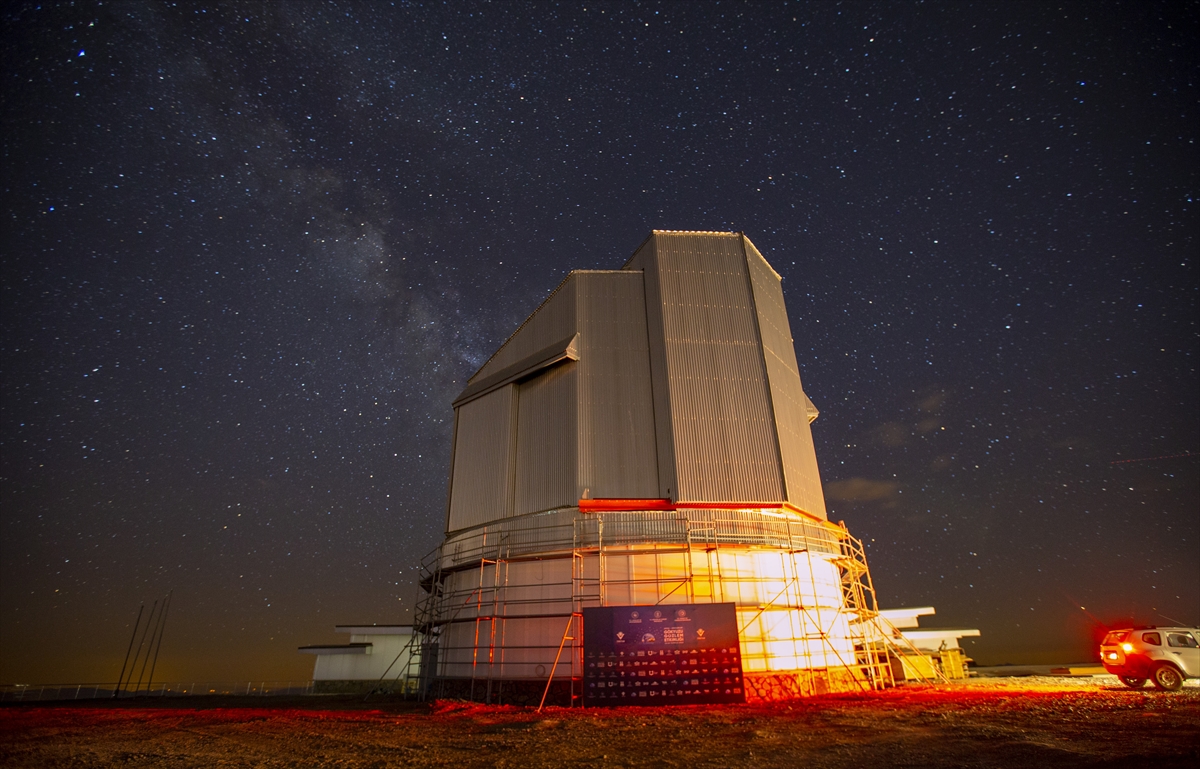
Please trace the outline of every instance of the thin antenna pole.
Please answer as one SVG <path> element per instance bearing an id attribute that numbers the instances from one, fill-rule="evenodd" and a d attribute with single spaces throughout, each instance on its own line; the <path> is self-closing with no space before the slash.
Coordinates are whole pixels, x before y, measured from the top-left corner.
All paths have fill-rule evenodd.
<path id="1" fill-rule="evenodd" d="M 147 683 L 147 691 L 150 690 L 159 652 L 161 648 L 162 637 L 165 632 L 165 627 L 170 604 L 173 594 L 173 590 L 170 590 L 165 600 L 162 615 L 162 620 L 161 627 L 158 634 L 158 641 L 155 650 L 153 663 L 151 664 L 150 677 Z"/>
<path id="2" fill-rule="evenodd" d="M 141 655 L 142 649 L 145 644 L 147 636 L 149 633 L 151 623 L 154 621 L 157 609 L 158 601 L 156 600 L 152 606 L 152 610 L 148 620 L 147 625 L 143 633 L 142 639 L 139 643 L 139 648 L 134 658 L 134 667 L 136 667 L 136 661 Z M 139 674 L 139 678 L 134 690 L 135 695 L 140 688 L 143 675 Z M 143 660 L 142 673 L 144 673 L 147 661 Z M 132 679 L 132 668 L 129 675 Z M 147 660 L 148 658 L 148 650 L 147 652 Z"/>
<path id="3" fill-rule="evenodd" d="M 113 695 L 113 700 L 118 698 L 126 667 L 128 663 L 129 657 L 136 634 L 140 624 L 140 619 L 144 610 L 144 602 L 139 607 L 139 611 L 135 622 L 135 626 L 132 632 L 130 641 L 126 656 Z"/>

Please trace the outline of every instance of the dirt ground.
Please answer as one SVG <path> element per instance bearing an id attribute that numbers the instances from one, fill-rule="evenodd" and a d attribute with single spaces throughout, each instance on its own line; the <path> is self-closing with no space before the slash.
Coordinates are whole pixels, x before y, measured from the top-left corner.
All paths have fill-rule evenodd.
<path id="1" fill-rule="evenodd" d="M 450 701 L 422 704 L 355 697 L 262 698 L 186 698 L 145 702 L 9 705 L 0 707 L 0 766 L 7 767 L 501 767 L 908 767 L 959 767 L 1200 766 L 1200 687 L 1193 682 L 1179 693 L 1128 690 L 1111 678 L 1034 678 L 978 679 L 951 686 L 907 686 L 879 693 L 825 696 L 779 704 L 706 707 L 585 709 L 493 707 Z"/>

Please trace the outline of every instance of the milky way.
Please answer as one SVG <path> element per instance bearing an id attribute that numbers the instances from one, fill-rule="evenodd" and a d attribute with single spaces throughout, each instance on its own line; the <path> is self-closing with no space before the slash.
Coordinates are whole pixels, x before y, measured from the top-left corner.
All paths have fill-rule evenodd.
<path id="1" fill-rule="evenodd" d="M 310 3 L 10 5 L 3 17 L 3 398 L 0 404 L 0 682 L 115 680 L 138 605 L 175 590 L 159 678 L 306 678 L 312 662 L 294 647 L 336 640 L 334 623 L 410 622 L 418 560 L 441 540 L 454 395 L 489 354 L 572 268 L 618 268 L 652 229 L 744 230 L 782 276 L 805 388 L 822 413 L 813 430 L 832 515 L 864 539 L 883 606 L 937 606 L 936 624 L 982 629 L 968 652 L 982 662 L 1086 660 L 1094 626 L 1119 620 L 1200 622 L 1197 334 L 1197 12 L 1185 4 L 749 4 Z"/>

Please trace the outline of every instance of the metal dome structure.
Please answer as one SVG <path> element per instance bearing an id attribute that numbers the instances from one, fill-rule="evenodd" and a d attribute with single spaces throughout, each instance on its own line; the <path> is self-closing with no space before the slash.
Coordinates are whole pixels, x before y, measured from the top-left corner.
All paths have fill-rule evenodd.
<path id="1" fill-rule="evenodd" d="M 422 564 L 422 598 L 414 624 L 419 651 L 406 675 L 423 694 L 526 703 L 550 692 L 561 702 L 579 699 L 584 681 L 583 610 L 590 607 L 733 603 L 747 698 L 767 699 L 838 690 L 877 688 L 891 683 L 885 654 L 871 629 L 877 610 L 863 549 L 842 525 L 828 522 L 810 426 L 818 412 L 803 390 L 779 276 L 742 233 L 654 231 L 619 271 L 573 271 L 470 379 L 453 404 L 455 417 L 445 540 Z"/>

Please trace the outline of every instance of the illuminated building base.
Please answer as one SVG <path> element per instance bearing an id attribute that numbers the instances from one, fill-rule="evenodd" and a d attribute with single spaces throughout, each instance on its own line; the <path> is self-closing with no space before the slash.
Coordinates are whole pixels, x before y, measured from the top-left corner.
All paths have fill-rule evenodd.
<path id="1" fill-rule="evenodd" d="M 878 611 L 861 545 L 843 528 L 785 508 L 598 510 L 585 502 L 583 511 L 576 507 L 505 520 L 459 533 L 426 559 L 422 581 L 426 594 L 415 625 L 423 651 L 404 674 L 430 697 L 457 696 L 488 701 L 514 701 L 518 691 L 558 681 L 574 694 L 582 674 L 583 607 L 734 602 L 742 657 L 749 699 L 777 699 L 835 691 L 876 689 L 892 684 L 885 652 L 870 629 Z"/>

